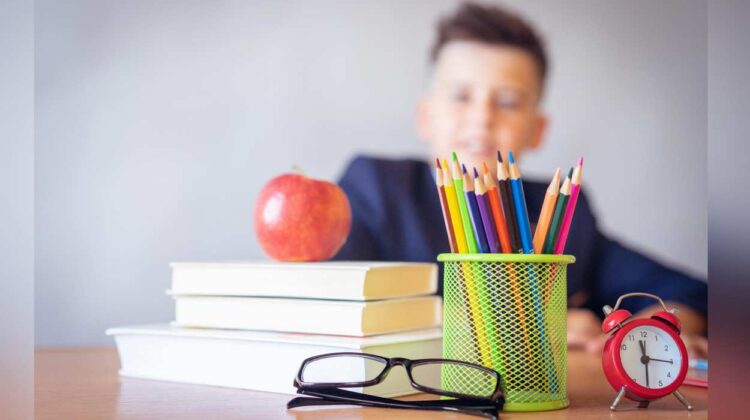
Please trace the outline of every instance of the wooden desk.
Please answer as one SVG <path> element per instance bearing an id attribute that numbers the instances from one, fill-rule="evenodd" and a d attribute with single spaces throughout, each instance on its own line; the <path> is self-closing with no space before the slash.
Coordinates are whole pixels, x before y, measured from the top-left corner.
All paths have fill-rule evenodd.
<path id="1" fill-rule="evenodd" d="M 118 377 L 119 360 L 115 348 L 86 348 L 82 349 L 43 349 L 36 352 L 35 378 L 36 382 L 36 419 L 103 419 L 116 418 L 139 419 L 204 419 L 208 418 L 267 419 L 398 419 L 406 417 L 417 419 L 469 419 L 478 417 L 450 413 L 364 408 L 307 409 L 286 410 L 285 403 L 292 397 L 285 395 L 222 388 Z M 572 404 L 568 409 L 541 413 L 501 413 L 502 419 L 573 419 L 580 420 L 606 417 L 611 419 L 654 418 L 663 419 L 678 418 L 707 419 L 707 389 L 682 387 L 682 392 L 696 408 L 689 414 L 676 399 L 671 397 L 656 402 L 648 409 L 637 409 L 635 403 L 628 401 L 621 403 L 620 412 L 610 413 L 608 406 L 614 395 L 604 377 L 597 357 L 579 352 L 570 352 L 569 357 L 568 394 Z"/>

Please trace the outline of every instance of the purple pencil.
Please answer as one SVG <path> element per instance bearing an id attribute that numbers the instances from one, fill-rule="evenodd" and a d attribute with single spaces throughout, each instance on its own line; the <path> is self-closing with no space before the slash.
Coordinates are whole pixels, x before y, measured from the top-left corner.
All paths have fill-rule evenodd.
<path id="1" fill-rule="evenodd" d="M 476 168 L 474 168 L 475 193 L 485 233 L 487 237 L 488 245 L 491 253 L 499 253 L 501 252 L 494 219 L 491 210 L 486 188 Z"/>

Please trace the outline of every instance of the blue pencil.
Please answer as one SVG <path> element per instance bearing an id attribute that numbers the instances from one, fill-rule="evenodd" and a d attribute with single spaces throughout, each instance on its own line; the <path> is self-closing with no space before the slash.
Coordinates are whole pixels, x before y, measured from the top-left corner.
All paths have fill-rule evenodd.
<path id="1" fill-rule="evenodd" d="M 464 189 L 466 197 L 467 205 L 469 208 L 469 212 L 473 231 L 477 240 L 478 253 L 488 253 L 489 249 L 477 200 L 474 190 L 473 182 L 470 175 L 467 172 L 465 165 L 462 164 Z"/>
<path id="2" fill-rule="evenodd" d="M 533 238 L 531 232 L 520 173 L 515 162 L 512 152 L 509 152 L 509 166 L 510 184 L 513 196 L 513 200 L 515 205 L 521 243 L 524 254 L 533 254 Z M 559 386 L 552 361 L 553 359 L 552 350 L 546 336 L 545 317 L 543 308 L 541 302 L 541 297 L 539 291 L 538 280 L 533 265 L 529 265 L 529 281 L 532 294 L 532 300 L 536 321 L 536 326 L 542 338 L 542 350 L 544 354 L 543 358 L 547 367 L 548 380 L 552 392 L 557 392 Z"/>
<path id="3" fill-rule="evenodd" d="M 524 254 L 533 254 L 533 242 L 528 215 L 523 188 L 523 183 L 516 165 L 514 159 L 512 152 L 509 152 L 509 163 L 510 181 L 518 224 L 522 249 Z"/>

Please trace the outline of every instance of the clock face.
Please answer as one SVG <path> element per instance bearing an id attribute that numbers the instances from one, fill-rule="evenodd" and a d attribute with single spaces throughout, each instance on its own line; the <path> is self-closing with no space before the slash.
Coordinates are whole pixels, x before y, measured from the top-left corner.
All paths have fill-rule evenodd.
<path id="1" fill-rule="evenodd" d="M 661 329 L 653 326 L 644 325 L 635 327 L 628 332 L 622 339 L 619 352 L 622 365 L 630 378 L 639 385 L 647 388 L 656 389 L 667 387 L 677 379 L 682 367 L 682 357 L 679 347 L 672 337 Z"/>

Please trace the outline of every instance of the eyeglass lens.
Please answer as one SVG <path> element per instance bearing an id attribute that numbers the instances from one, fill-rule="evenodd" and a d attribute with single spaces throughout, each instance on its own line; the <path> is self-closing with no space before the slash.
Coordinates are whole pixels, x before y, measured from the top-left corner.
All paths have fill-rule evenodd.
<path id="1" fill-rule="evenodd" d="M 415 383 L 438 391 L 449 392 L 479 398 L 486 398 L 492 396 L 498 383 L 494 375 L 485 370 L 469 365 L 460 364 L 449 361 L 438 362 L 417 362 L 412 365 L 412 377 Z M 358 355 L 331 355 L 331 356 L 314 360 L 308 363 L 302 372 L 301 378 L 304 382 L 320 384 L 350 382 L 366 382 L 374 379 L 383 372 L 387 365 L 384 361 L 372 359 Z"/>
<path id="2" fill-rule="evenodd" d="M 333 355 L 329 357 L 317 359 L 307 364 L 302 372 L 301 379 L 305 382 L 320 384 L 351 382 L 365 382 L 375 379 L 387 366 L 385 362 L 381 360 L 376 360 L 356 355 Z"/>
<path id="3" fill-rule="evenodd" d="M 495 392 L 497 383 L 496 377 L 484 370 L 468 365 L 453 363 L 449 361 L 443 361 L 439 362 L 421 363 L 412 365 L 412 376 L 415 382 L 421 385 L 445 392 L 449 392 L 479 398 L 486 398 L 491 396 Z"/>

